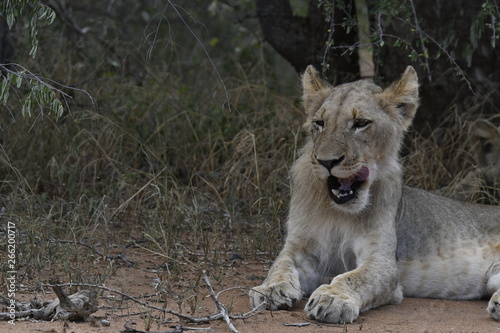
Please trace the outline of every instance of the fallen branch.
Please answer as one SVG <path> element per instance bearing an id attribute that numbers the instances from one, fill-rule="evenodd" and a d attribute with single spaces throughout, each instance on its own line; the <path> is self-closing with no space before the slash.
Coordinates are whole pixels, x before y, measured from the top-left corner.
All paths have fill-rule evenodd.
<path id="1" fill-rule="evenodd" d="M 16 319 L 30 317 L 40 320 L 50 321 L 53 320 L 70 320 L 72 321 L 87 320 L 90 315 L 98 310 L 97 292 L 87 290 L 83 290 L 69 296 L 63 291 L 60 285 L 52 286 L 57 298 L 51 301 L 42 303 L 34 301 L 28 304 L 16 303 L 15 308 L 21 311 L 13 312 L 0 313 L 0 318 L 5 318 L 12 319 L 12 315 Z"/>
<path id="2" fill-rule="evenodd" d="M 58 287 L 75 286 L 93 288 L 101 289 L 113 293 L 117 294 L 121 296 L 126 299 L 130 300 L 143 306 L 147 308 L 153 309 L 163 313 L 173 315 L 179 318 L 187 321 L 193 323 L 204 323 L 220 319 L 224 319 L 224 317 L 221 313 L 217 313 L 212 315 L 200 317 L 194 317 L 190 316 L 171 310 L 164 308 L 159 307 L 140 300 L 132 296 L 114 289 L 107 287 L 99 285 L 84 283 L 67 283 L 63 284 L 55 284 L 53 285 L 47 284 L 42 285 L 48 287 L 60 286 Z M 253 309 L 247 312 L 240 315 L 233 315 L 228 313 L 227 316 L 232 320 L 243 319 L 247 319 L 254 315 L 263 311 L 260 308 L 262 304 Z M 216 295 L 219 295 L 226 290 L 223 290 Z M 244 288 L 239 287 L 240 290 Z M 236 288 L 230 288 L 229 290 Z"/>

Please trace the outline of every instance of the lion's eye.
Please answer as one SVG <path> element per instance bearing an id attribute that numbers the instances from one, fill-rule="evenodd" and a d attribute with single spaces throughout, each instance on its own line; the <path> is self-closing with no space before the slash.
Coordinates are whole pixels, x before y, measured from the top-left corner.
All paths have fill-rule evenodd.
<path id="1" fill-rule="evenodd" d="M 313 124 L 317 130 L 322 130 L 324 126 L 324 121 L 322 120 L 313 120 Z"/>
<path id="2" fill-rule="evenodd" d="M 367 127 L 372 121 L 367 119 L 363 119 L 359 118 L 361 119 L 355 119 L 354 123 L 352 127 L 354 129 L 361 129 Z"/>

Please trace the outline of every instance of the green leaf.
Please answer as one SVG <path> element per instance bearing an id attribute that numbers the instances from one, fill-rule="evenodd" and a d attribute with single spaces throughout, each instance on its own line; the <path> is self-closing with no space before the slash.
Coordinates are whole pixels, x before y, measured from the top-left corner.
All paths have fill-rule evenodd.
<path id="1" fill-rule="evenodd" d="M 211 39 L 209 43 L 209 45 L 213 47 L 217 45 L 218 44 L 220 40 L 217 38 L 215 37 Z"/>
<path id="2" fill-rule="evenodd" d="M 21 111 L 23 116 L 26 117 L 31 117 L 31 111 L 32 97 L 30 93 L 26 99 L 23 104 L 22 110 Z"/>
<path id="3" fill-rule="evenodd" d="M 64 110 L 62 104 L 59 99 L 55 98 L 54 98 L 50 105 L 50 112 L 51 112 L 56 115 L 56 119 L 60 118 L 62 115 Z"/>
<path id="4" fill-rule="evenodd" d="M 2 101 L 2 103 L 6 104 L 9 96 L 9 88 L 8 90 L 9 85 L 8 81 L 5 77 L 0 84 L 0 101 Z"/>
<path id="5" fill-rule="evenodd" d="M 11 13 L 9 13 L 8 15 L 7 13 L 6 20 L 10 30 L 13 26 L 15 21 L 15 16 Z"/>
<path id="6" fill-rule="evenodd" d="M 16 88 L 19 89 L 21 87 L 23 79 L 20 75 L 15 75 L 13 78 L 13 84 L 15 84 Z"/>

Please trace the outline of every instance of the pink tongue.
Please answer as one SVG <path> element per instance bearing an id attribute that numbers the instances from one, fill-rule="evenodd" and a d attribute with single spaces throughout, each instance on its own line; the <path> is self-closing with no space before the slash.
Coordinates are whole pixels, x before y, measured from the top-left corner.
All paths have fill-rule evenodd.
<path id="1" fill-rule="evenodd" d="M 369 169 L 366 167 L 362 167 L 357 173 L 347 178 L 339 178 L 338 180 L 341 185 L 339 189 L 340 190 L 347 191 L 351 190 L 352 184 L 356 181 L 363 181 L 369 178 Z"/>

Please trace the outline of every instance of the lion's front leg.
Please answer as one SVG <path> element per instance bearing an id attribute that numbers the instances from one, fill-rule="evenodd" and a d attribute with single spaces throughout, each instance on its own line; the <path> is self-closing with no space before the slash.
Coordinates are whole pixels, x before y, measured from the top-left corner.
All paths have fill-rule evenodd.
<path id="1" fill-rule="evenodd" d="M 293 242 L 287 241 L 282 251 L 272 266 L 266 279 L 262 285 L 253 288 L 249 293 L 251 308 L 264 307 L 270 310 L 284 310 L 292 307 L 295 302 L 301 299 L 308 289 L 314 289 L 319 285 L 320 277 L 316 271 L 317 265 L 313 256 L 299 249 L 303 249 L 308 247 L 303 247 L 295 246 Z"/>
<path id="2" fill-rule="evenodd" d="M 360 311 L 386 304 L 392 304 L 401 302 L 402 298 L 402 289 L 397 280 L 397 268 L 386 267 L 384 271 L 375 272 L 363 265 L 352 271 L 342 274 L 334 278 L 331 284 L 321 286 L 314 291 L 310 297 L 305 309 L 306 313 L 311 319 L 323 322 L 338 323 L 351 323 L 358 318 Z"/>

